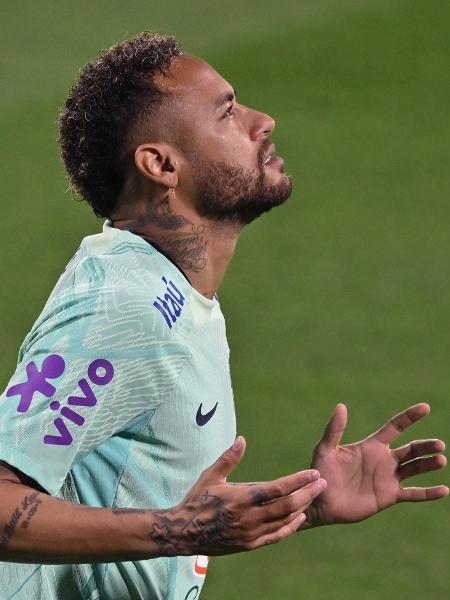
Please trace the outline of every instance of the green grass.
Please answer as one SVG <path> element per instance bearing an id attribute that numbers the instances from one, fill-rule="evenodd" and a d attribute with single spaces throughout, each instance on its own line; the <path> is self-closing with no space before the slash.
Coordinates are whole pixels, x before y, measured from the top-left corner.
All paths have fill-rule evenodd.
<path id="1" fill-rule="evenodd" d="M 3 85 L 0 98 L 2 211 L 0 326 L 0 381 L 4 387 L 15 365 L 18 346 L 40 310 L 54 282 L 83 236 L 100 228 L 86 207 L 71 199 L 57 156 L 55 115 L 79 67 L 96 54 L 97 50 L 145 28 L 175 33 L 189 51 L 204 56 L 237 88 L 240 100 L 272 114 L 278 123 L 274 139 L 295 179 L 295 191 L 289 203 L 253 224 L 244 234 L 220 294 L 227 317 L 239 430 L 248 440 L 247 457 L 235 476 L 243 480 L 270 478 L 305 467 L 323 425 L 336 401 L 346 401 L 350 412 L 347 441 L 364 437 L 393 413 L 414 402 L 429 401 L 434 409 L 426 423 L 415 426 L 414 437 L 449 435 L 450 348 L 448 299 L 450 295 L 449 175 L 448 160 L 450 82 L 448 32 L 450 4 L 442 0 L 279 1 L 269 8 L 254 0 L 242 4 L 232 0 L 225 5 L 196 1 L 181 4 L 171 0 L 162 5 L 146 2 L 85 2 L 31 3 L 2 8 L 1 64 Z M 305 532 L 274 548 L 212 560 L 204 594 L 206 600 L 277 598 L 310 600 L 419 599 L 430 595 L 449 596 L 447 569 L 450 533 L 447 500 L 431 505 L 399 506 L 363 524 Z M 448 481 L 447 473 L 425 477 L 426 482 Z"/>

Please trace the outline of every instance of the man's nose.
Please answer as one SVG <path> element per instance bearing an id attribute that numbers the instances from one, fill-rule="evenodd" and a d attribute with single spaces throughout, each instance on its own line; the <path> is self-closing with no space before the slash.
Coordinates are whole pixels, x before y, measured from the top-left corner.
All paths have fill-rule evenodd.
<path id="1" fill-rule="evenodd" d="M 274 130 L 275 126 L 275 122 L 273 118 L 266 114 L 258 111 L 253 111 L 254 113 L 252 123 L 250 130 L 250 135 L 251 139 L 255 141 L 263 137 L 267 137 Z"/>

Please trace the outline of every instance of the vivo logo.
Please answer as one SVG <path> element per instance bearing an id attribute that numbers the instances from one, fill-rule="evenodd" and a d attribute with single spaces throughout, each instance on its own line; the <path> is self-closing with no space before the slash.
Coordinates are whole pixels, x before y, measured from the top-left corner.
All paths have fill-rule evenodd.
<path id="1" fill-rule="evenodd" d="M 66 423 L 68 422 L 81 428 L 87 419 L 70 407 L 94 407 L 97 403 L 96 395 L 94 390 L 96 386 L 104 386 L 110 383 L 114 376 L 114 367 L 107 359 L 97 358 L 90 363 L 87 370 L 87 377 L 83 377 L 78 381 L 79 395 L 68 396 L 65 400 L 67 405 L 61 406 L 61 400 L 52 400 L 49 405 L 49 409 L 59 414 L 53 421 L 57 434 L 43 436 L 44 444 L 53 445 L 70 445 L 73 441 L 73 437 Z M 30 409 L 34 396 L 38 393 L 48 398 L 52 398 L 58 389 L 49 380 L 56 380 L 66 371 L 66 363 L 62 356 L 53 354 L 46 357 L 43 361 L 40 370 L 34 361 L 26 365 L 27 380 L 12 386 L 7 390 L 6 397 L 20 396 L 16 412 L 25 413 Z"/>
<path id="2" fill-rule="evenodd" d="M 162 314 L 167 325 L 171 329 L 173 325 L 180 316 L 182 312 L 185 302 L 185 298 L 172 281 L 162 277 L 162 280 L 166 286 L 165 292 L 156 298 L 152 305 Z"/>
<path id="3" fill-rule="evenodd" d="M 86 419 L 76 411 L 68 407 L 94 407 L 97 403 L 97 398 L 92 386 L 104 386 L 110 383 L 114 376 L 114 367 L 107 359 L 96 359 L 89 364 L 87 372 L 87 377 L 79 380 L 78 385 L 81 395 L 77 395 L 69 396 L 66 401 L 68 405 L 61 408 L 61 403 L 57 400 L 51 401 L 50 406 L 51 411 L 59 412 L 59 416 L 54 419 L 53 423 L 59 435 L 44 435 L 44 443 L 48 445 L 70 445 L 73 441 L 72 435 L 65 421 L 66 420 L 79 427 L 84 425 Z"/>

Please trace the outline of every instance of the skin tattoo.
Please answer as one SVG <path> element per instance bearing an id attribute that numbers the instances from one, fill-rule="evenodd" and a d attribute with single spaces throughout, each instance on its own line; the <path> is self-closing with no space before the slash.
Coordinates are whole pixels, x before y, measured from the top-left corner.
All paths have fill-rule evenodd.
<path id="1" fill-rule="evenodd" d="M 206 226 L 194 224 L 182 215 L 174 212 L 170 206 L 169 197 L 164 197 L 160 203 L 150 204 L 146 215 L 131 219 L 127 223 L 126 228 L 133 233 L 139 235 L 151 243 L 163 247 L 166 254 L 183 270 L 198 272 L 205 268 L 207 261 L 207 242 L 204 236 Z M 155 233 L 150 238 L 141 232 L 151 222 L 155 227 Z"/>
<path id="2" fill-rule="evenodd" d="M 41 492 L 35 492 L 27 496 L 25 496 L 21 503 L 13 512 L 9 521 L 4 527 L 3 533 L 0 539 L 0 549 L 6 549 L 16 533 L 17 526 L 19 526 L 23 529 L 28 529 L 30 522 L 34 517 L 39 507 L 42 502 L 39 498 Z"/>
<path id="3" fill-rule="evenodd" d="M 183 512 L 188 513 L 183 517 L 178 510 L 170 509 L 163 511 L 155 511 L 155 521 L 148 536 L 167 552 L 174 555 L 187 554 L 192 553 L 193 549 L 200 554 L 211 551 L 211 541 L 225 554 L 227 549 L 232 550 L 237 541 L 234 532 L 236 518 L 233 512 L 225 508 L 226 504 L 220 496 L 211 494 L 206 489 L 202 494 L 195 496 Z"/>

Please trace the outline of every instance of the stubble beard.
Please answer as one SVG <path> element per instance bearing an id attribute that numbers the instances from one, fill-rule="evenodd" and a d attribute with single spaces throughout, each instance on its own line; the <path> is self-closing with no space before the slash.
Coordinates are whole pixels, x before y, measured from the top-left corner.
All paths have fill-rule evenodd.
<path id="1" fill-rule="evenodd" d="M 292 193 L 292 179 L 285 173 L 276 184 L 267 181 L 266 169 L 263 163 L 267 146 L 263 146 L 258 154 L 256 167 L 253 171 L 245 169 L 240 166 L 221 161 L 212 161 L 196 156 L 190 158 L 197 189 L 197 208 L 201 216 L 219 222 L 228 222 L 232 224 L 244 226 L 248 224 L 264 213 L 284 203 Z"/>

